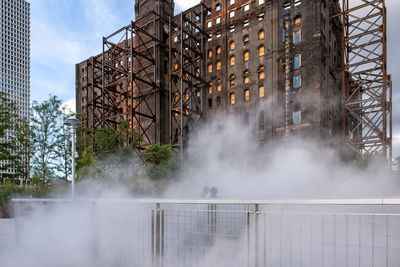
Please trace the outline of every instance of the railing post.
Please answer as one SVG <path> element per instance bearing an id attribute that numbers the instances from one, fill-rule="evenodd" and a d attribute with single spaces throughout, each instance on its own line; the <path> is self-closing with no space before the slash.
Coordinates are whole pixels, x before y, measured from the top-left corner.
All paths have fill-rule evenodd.
<path id="1" fill-rule="evenodd" d="M 160 203 L 156 203 L 156 205 L 155 210 L 152 210 L 151 227 L 152 252 L 152 266 L 154 267 L 158 267 L 162 266 L 162 259 L 164 252 L 164 211 L 160 209 Z"/>
<path id="2" fill-rule="evenodd" d="M 259 208 L 259 204 L 254 204 L 254 258 L 254 266 L 257 267 L 258 267 L 259 253 L 259 212 L 260 214 Z"/>

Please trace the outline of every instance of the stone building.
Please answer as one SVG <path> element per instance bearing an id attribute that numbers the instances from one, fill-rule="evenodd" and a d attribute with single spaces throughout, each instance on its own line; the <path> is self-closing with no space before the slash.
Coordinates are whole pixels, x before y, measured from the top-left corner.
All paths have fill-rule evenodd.
<path id="1" fill-rule="evenodd" d="M 342 130 L 341 100 L 342 78 L 340 70 L 341 62 L 341 26 L 339 18 L 331 18 L 342 11 L 337 0 L 233 0 L 207 1 L 181 13 L 185 18 L 195 15 L 187 25 L 193 29 L 192 33 L 177 30 L 181 14 L 174 15 L 174 4 L 172 0 L 136 0 L 135 13 L 135 24 L 148 33 L 148 42 L 153 41 L 152 50 L 144 49 L 135 54 L 146 53 L 155 59 L 149 73 L 134 73 L 116 88 L 117 81 L 109 82 L 113 92 L 120 92 L 121 104 L 111 105 L 111 100 L 96 101 L 104 91 L 102 62 L 111 60 L 111 56 L 98 55 L 76 65 L 76 94 L 77 112 L 85 115 L 86 127 L 103 127 L 107 121 L 107 116 L 129 121 L 132 127 L 145 135 L 148 128 L 148 142 L 142 146 L 155 142 L 176 144 L 193 129 L 183 120 L 193 121 L 196 113 L 201 114 L 201 120 L 209 120 L 219 114 L 230 114 L 240 117 L 242 121 L 252 126 L 261 142 L 272 138 L 290 136 L 296 138 L 312 137 L 326 140 L 340 135 Z M 174 43 L 204 31 L 207 35 L 197 39 L 193 37 L 193 46 L 201 48 L 201 57 L 194 60 L 183 56 L 191 47 L 183 47 L 188 44 L 182 40 L 181 52 L 178 46 L 174 49 Z M 132 68 L 140 70 L 148 59 L 136 60 L 121 52 L 118 63 L 112 63 L 116 70 L 133 61 Z M 185 64 L 190 65 L 190 70 L 181 71 L 180 97 L 174 95 L 172 81 Z M 146 104 L 139 102 L 142 96 L 141 89 L 148 87 L 151 97 Z M 134 36 L 131 43 L 133 47 L 147 46 L 140 37 Z M 153 10 L 160 16 L 153 23 L 148 19 Z M 180 98 L 183 103 L 174 111 L 174 98 Z M 117 47 L 129 47 L 129 37 Z M 182 55 L 180 62 L 176 63 L 173 55 Z M 174 123 L 174 117 L 182 117 L 181 124 Z M 184 86 L 185 76 L 190 78 L 189 86 Z M 151 112 L 145 115 L 146 105 L 151 107 Z M 134 116 L 143 116 L 142 122 Z M 128 66 L 126 73 L 133 73 Z M 135 100 L 138 106 L 134 110 Z M 154 41 L 150 35 L 159 40 Z M 146 118 L 151 121 L 144 123 Z"/>

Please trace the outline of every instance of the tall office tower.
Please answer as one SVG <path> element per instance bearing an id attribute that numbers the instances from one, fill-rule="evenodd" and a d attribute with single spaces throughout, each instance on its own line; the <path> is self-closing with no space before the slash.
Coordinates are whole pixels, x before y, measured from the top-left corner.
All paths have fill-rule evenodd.
<path id="1" fill-rule="evenodd" d="M 1 51 L 0 58 L 1 64 L 0 81 L 0 89 L 15 105 L 17 109 L 17 115 L 22 118 L 29 118 L 30 94 L 30 3 L 24 0 L 1 0 L 1 4 L 0 8 L 1 12 L 0 16 L 1 24 Z M 5 172 L 16 172 L 12 167 Z M 4 166 L 5 162 L 0 162 Z M 28 159 L 25 160 L 27 164 Z M 26 177 L 19 177 L 23 179 Z"/>

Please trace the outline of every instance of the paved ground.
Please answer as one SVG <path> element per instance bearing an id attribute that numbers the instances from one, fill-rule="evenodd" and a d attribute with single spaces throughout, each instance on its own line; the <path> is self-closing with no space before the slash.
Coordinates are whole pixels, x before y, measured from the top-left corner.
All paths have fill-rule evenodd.
<path id="1" fill-rule="evenodd" d="M 7 247 L 15 245 L 15 236 L 16 238 L 15 229 L 15 224 L 14 219 L 0 219 L 0 252 L 1 252 Z"/>

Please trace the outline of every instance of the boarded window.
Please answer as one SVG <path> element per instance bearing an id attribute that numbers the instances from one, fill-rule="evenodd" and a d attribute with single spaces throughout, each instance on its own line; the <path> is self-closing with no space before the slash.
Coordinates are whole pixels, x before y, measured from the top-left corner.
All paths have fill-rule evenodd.
<path id="1" fill-rule="evenodd" d="M 218 107 L 222 102 L 222 100 L 221 96 L 217 96 L 217 100 L 216 98 L 217 102 Z"/>

